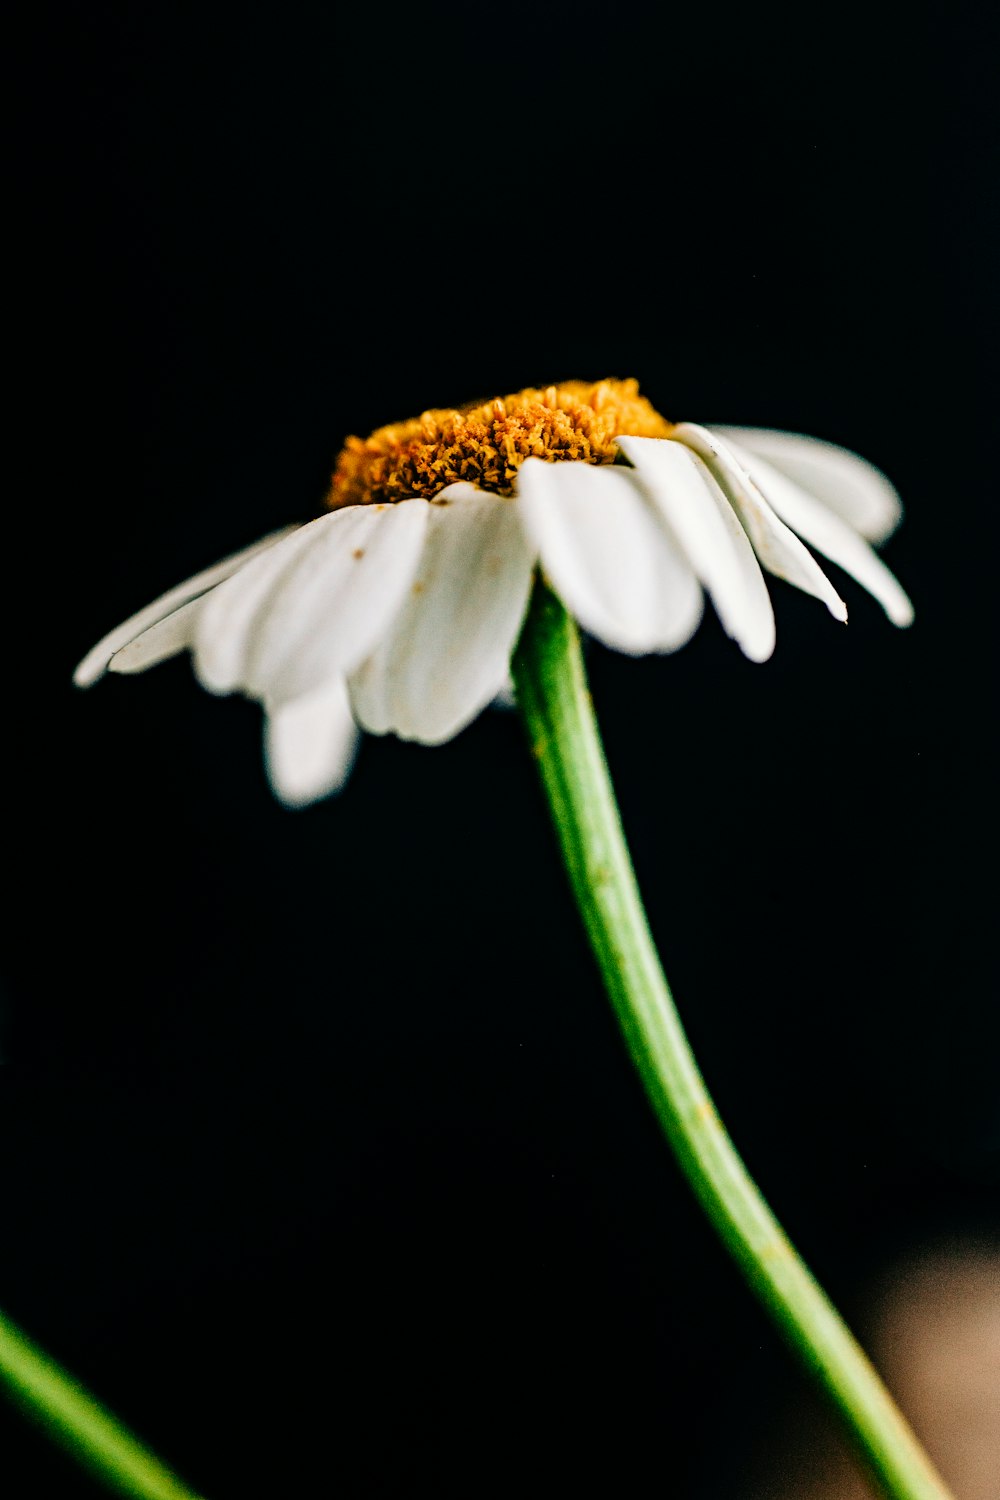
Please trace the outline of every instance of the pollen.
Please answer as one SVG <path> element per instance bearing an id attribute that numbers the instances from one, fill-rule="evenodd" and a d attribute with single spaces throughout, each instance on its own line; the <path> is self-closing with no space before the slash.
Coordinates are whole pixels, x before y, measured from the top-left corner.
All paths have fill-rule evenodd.
<path id="1" fill-rule="evenodd" d="M 617 456 L 616 437 L 624 435 L 664 438 L 672 427 L 639 392 L 637 380 L 608 379 L 595 383 L 568 381 L 541 389 L 531 388 L 460 408 L 433 409 L 411 419 L 381 427 L 365 438 L 348 437 L 338 457 L 326 503 L 331 508 L 378 502 L 393 502 L 417 496 L 430 499 L 451 482 L 465 481 L 502 496 L 511 496 L 519 467 L 527 457 L 605 464 L 613 463 Z"/>

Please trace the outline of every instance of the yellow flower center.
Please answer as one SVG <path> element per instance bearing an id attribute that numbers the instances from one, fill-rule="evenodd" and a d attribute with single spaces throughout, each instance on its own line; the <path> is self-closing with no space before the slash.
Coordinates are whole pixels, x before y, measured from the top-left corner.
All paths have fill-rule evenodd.
<path id="1" fill-rule="evenodd" d="M 667 437 L 672 427 L 639 392 L 637 380 L 607 380 L 596 383 L 569 381 L 543 389 L 526 388 L 514 394 L 457 409 L 427 410 L 419 417 L 379 428 L 366 439 L 350 436 L 338 456 L 326 504 L 331 508 L 374 502 L 393 502 L 416 496 L 431 498 L 447 485 L 461 480 L 501 495 L 511 495 L 519 466 L 527 457 L 605 464 L 616 461 L 618 435 Z"/>

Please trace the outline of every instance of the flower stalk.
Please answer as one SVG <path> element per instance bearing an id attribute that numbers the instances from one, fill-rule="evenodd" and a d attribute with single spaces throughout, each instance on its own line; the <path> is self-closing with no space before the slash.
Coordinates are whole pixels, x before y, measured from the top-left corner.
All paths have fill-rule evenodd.
<path id="1" fill-rule="evenodd" d="M 109 1489 L 137 1500 L 199 1500 L 198 1496 L 163 1464 L 53 1360 L 34 1345 L 19 1329 L 0 1313 L 0 1385 L 5 1385 L 12 1397 L 40 1423 L 48 1435 L 68 1449 L 80 1463 L 92 1470 Z"/>
<path id="2" fill-rule="evenodd" d="M 623 832 L 587 685 L 576 624 L 540 576 L 536 581 L 512 667 L 516 699 L 526 727 L 576 901 L 626 1043 L 667 1140 L 706 1214 L 754 1291 L 838 1413 L 845 1430 L 874 1481 L 891 1500 L 953 1500 L 870 1361 L 791 1244 L 741 1160 L 716 1111 L 687 1040 L 651 936 Z"/>

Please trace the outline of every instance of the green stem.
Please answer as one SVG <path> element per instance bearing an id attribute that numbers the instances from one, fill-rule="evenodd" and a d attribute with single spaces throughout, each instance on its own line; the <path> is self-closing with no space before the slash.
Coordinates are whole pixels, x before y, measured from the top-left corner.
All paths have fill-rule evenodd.
<path id="1" fill-rule="evenodd" d="M 170 1471 L 70 1376 L 28 1340 L 7 1318 L 0 1313 L 0 1383 L 5 1384 L 17 1402 L 24 1405 L 49 1434 L 67 1448 L 114 1491 L 141 1500 L 199 1500 L 198 1496 Z"/>
<path id="2" fill-rule="evenodd" d="M 561 604 L 539 578 L 513 663 L 515 692 L 537 762 L 575 897 L 625 1040 L 668 1141 L 703 1208 L 759 1298 L 834 1405 L 871 1475 L 892 1500 L 953 1500 L 869 1360 L 790 1243 L 749 1174 L 718 1117 L 683 1030 L 648 927 L 621 824 L 587 687 L 577 629 Z"/>

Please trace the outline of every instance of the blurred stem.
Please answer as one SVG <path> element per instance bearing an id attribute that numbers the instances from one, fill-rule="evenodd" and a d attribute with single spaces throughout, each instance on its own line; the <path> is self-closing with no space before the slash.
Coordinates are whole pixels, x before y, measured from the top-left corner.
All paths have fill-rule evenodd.
<path id="1" fill-rule="evenodd" d="M 173 1474 L 66 1372 L 38 1348 L 4 1316 L 0 1313 L 0 1383 L 5 1384 L 16 1401 L 27 1409 L 51 1437 L 64 1445 L 82 1464 L 91 1469 L 112 1491 L 142 1500 L 199 1500 L 198 1496 Z M 0 1482 L 4 1475 L 0 1460 Z"/>
<path id="2" fill-rule="evenodd" d="M 624 836 L 587 685 L 576 625 L 542 579 L 537 580 L 512 668 L 517 702 L 526 726 L 576 901 L 624 1037 L 665 1135 L 700 1203 L 753 1289 L 833 1405 L 873 1479 L 892 1500 L 953 1500 L 871 1363 L 788 1240 L 745 1167 L 719 1119 L 685 1035 L 651 937 Z"/>

